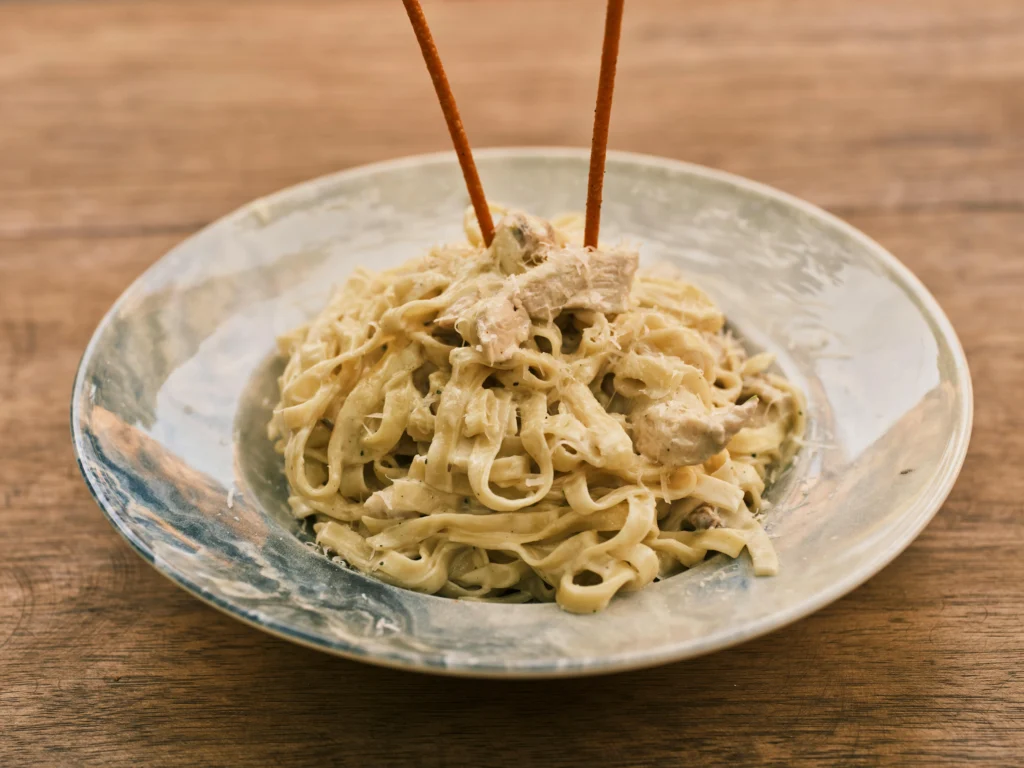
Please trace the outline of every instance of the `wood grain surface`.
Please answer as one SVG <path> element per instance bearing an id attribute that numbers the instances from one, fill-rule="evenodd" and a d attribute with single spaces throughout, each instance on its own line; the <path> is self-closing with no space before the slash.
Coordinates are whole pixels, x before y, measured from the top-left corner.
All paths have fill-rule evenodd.
<path id="1" fill-rule="evenodd" d="M 239 766 L 336 764 L 357 766 L 1024 765 L 1024 408 L 1024 4 L 1019 0 L 631 0 L 626 10 L 610 145 L 718 166 L 774 185 L 834 211 L 879 240 L 915 271 L 949 314 L 968 353 L 976 391 L 975 431 L 963 474 L 935 521 L 899 559 L 849 597 L 790 627 L 727 652 L 659 669 L 579 681 L 501 683 L 442 679 L 348 663 L 265 636 L 200 604 L 145 565 L 106 523 L 77 474 L 66 417 L 74 368 L 100 316 L 132 280 L 184 236 L 257 195 L 354 164 L 448 147 L 445 127 L 401 4 L 397 0 L 83 1 L 0 2 L 0 766 Z M 474 145 L 588 144 L 604 10 L 598 0 L 423 0 Z"/>

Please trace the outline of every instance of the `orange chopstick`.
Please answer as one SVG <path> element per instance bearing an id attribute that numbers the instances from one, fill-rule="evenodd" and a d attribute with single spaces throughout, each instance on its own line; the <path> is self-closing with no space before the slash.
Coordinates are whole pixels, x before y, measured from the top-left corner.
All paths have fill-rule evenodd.
<path id="1" fill-rule="evenodd" d="M 624 0 L 608 0 L 591 150 L 586 209 L 584 243 L 586 247 L 597 247 L 600 224 L 601 205 L 612 100 L 624 4 Z"/>
<path id="2" fill-rule="evenodd" d="M 490 245 L 494 235 L 494 225 L 466 134 L 448 81 L 422 9 L 418 0 L 403 0 L 407 12 L 418 41 L 448 127 L 485 244 Z"/>

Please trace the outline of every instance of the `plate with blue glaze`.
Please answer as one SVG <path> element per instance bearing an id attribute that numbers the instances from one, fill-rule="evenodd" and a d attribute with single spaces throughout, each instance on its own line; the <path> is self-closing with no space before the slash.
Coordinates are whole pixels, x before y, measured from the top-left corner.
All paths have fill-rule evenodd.
<path id="1" fill-rule="evenodd" d="M 781 370 L 808 395 L 808 441 L 793 464 L 769 490 L 766 526 L 781 559 L 778 577 L 754 578 L 748 557 L 715 559 L 635 593 L 619 596 L 599 615 L 574 616 L 551 604 L 506 605 L 453 600 L 399 589 L 344 567 L 314 549 L 309 531 L 289 514 L 282 462 L 265 436 L 283 362 L 274 338 L 320 312 L 332 290 L 358 266 L 389 268 L 423 252 L 430 245 L 461 239 L 466 195 L 456 158 L 449 152 L 362 167 L 301 184 L 245 206 L 178 245 L 136 281 L 105 316 L 87 347 L 74 386 L 71 407 L 73 441 L 84 478 L 111 525 L 155 568 L 194 596 L 264 631 L 330 653 L 387 666 L 480 677 L 540 677 L 594 674 L 643 667 L 693 657 L 745 641 L 805 616 L 857 587 L 900 553 L 928 523 L 951 489 L 967 451 L 972 415 L 971 382 L 962 349 L 948 320 L 920 282 L 889 253 L 858 231 L 805 202 L 740 177 L 665 159 L 611 152 L 606 175 L 602 236 L 639 244 L 642 263 L 672 262 L 714 298 L 746 345 L 775 353 Z M 577 149 L 494 149 L 476 154 L 489 197 L 542 216 L 583 208 L 589 154 Z"/>

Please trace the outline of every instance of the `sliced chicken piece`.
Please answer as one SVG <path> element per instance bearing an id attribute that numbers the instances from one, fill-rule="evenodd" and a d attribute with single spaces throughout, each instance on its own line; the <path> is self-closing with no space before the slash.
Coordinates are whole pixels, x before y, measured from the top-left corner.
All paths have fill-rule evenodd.
<path id="1" fill-rule="evenodd" d="M 655 403 L 640 410 L 632 419 L 635 448 L 643 455 L 664 465 L 676 467 L 700 464 L 725 448 L 733 436 L 743 428 L 755 413 L 758 401 L 753 399 L 741 405 L 710 412 L 686 407 L 678 400 L 668 400 Z"/>
<path id="2" fill-rule="evenodd" d="M 506 214 L 498 223 L 492 243 L 490 247 L 492 256 L 505 275 L 519 274 L 544 262 L 547 258 L 547 249 L 556 243 L 556 235 L 550 223 L 521 212 Z"/>
<path id="3" fill-rule="evenodd" d="M 713 506 L 705 503 L 700 505 L 690 512 L 683 521 L 683 526 L 684 530 L 689 530 L 700 531 L 723 527 L 723 523 Z"/>
<path id="4" fill-rule="evenodd" d="M 617 314 L 626 311 L 634 277 L 638 264 L 638 254 L 634 251 L 619 249 L 605 251 L 572 247 L 548 250 L 548 260 L 521 277 L 509 278 L 515 281 L 517 297 L 532 318 L 551 321 L 564 309 L 581 309 L 597 311 L 606 314 Z"/>
<path id="5" fill-rule="evenodd" d="M 456 324 L 456 328 L 463 337 L 482 352 L 486 361 L 489 365 L 509 359 L 520 344 L 528 338 L 530 329 L 530 318 L 505 294 L 480 301 L 469 314 L 469 330 L 462 328 L 463 323 Z"/>
<path id="6" fill-rule="evenodd" d="M 637 252 L 620 249 L 605 251 L 571 247 L 548 249 L 546 261 L 522 274 L 508 276 L 494 295 L 480 299 L 469 305 L 461 300 L 453 304 L 445 314 L 436 321 L 439 325 L 449 322 L 464 339 L 483 353 L 487 363 L 492 365 L 509 359 L 520 344 L 528 338 L 531 318 L 550 322 L 564 309 L 580 309 L 612 314 L 624 312 L 628 308 L 629 296 L 638 261 Z"/>

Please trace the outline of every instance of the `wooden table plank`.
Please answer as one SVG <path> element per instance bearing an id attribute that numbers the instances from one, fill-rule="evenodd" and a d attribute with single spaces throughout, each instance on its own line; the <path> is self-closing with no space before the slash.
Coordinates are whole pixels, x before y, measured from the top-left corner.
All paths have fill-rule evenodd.
<path id="1" fill-rule="evenodd" d="M 314 764 L 447 766 L 751 764 L 794 765 L 1018 765 L 1024 750 L 1024 500 L 1024 415 L 1017 392 L 1024 377 L 1024 101 L 1024 6 L 1016 0 L 731 0 L 635 0 L 627 7 L 612 145 L 703 162 L 770 182 L 839 212 L 895 252 L 935 294 L 958 330 L 973 369 L 977 408 L 971 453 L 946 506 L 904 555 L 856 592 L 804 621 L 738 648 L 665 668 L 590 680 L 504 683 L 446 680 L 373 668 L 331 658 L 260 634 L 198 603 L 143 564 L 105 523 L 77 474 L 66 424 L 73 371 L 96 322 L 134 277 L 186 234 L 251 198 L 300 180 L 362 162 L 446 147 L 447 136 L 400 5 L 371 0 L 212 2 L 9 2 L 0 4 L 0 664 L 0 766 L 69 766 Z M 587 144 L 602 16 L 597 2 L 426 1 L 426 7 L 475 144 Z"/>
<path id="2" fill-rule="evenodd" d="M 300 1 L 241 3 L 9 3 L 0 5 L 0 107 L 0 146 L 25 162 L 0 164 L 0 234 L 121 231 L 140 228 L 192 228 L 254 197 L 315 175 L 370 160 L 446 148 L 447 136 L 403 12 L 397 3 Z M 612 145 L 723 167 L 776 185 L 832 209 L 1019 205 L 1024 152 L 1019 84 L 1024 71 L 1024 7 L 1017 1 L 916 0 L 895 11 L 890 0 L 797 0 L 780 2 L 695 0 L 682 14 L 671 2 L 637 2 L 626 16 Z M 471 138 L 477 144 L 588 144 L 601 19 L 587 0 L 570 3 L 522 0 L 516 3 L 430 3 L 430 13 Z"/>

